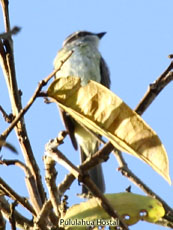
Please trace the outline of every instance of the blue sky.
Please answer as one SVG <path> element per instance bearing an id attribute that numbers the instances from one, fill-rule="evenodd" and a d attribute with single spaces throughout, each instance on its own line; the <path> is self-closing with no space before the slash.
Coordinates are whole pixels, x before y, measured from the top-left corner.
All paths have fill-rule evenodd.
<path id="1" fill-rule="evenodd" d="M 18 84 L 23 93 L 22 100 L 24 106 L 32 95 L 39 81 L 48 75 L 53 69 L 53 60 L 65 37 L 77 30 L 86 30 L 94 32 L 107 32 L 100 45 L 100 50 L 108 65 L 111 73 L 111 90 L 124 100 L 131 108 L 135 108 L 147 89 L 148 85 L 158 78 L 158 77 L 165 69 L 169 65 L 170 61 L 167 56 L 173 52 L 172 39 L 173 41 L 172 16 L 173 1 L 169 0 L 162 1 L 160 0 L 143 0 L 139 1 L 135 0 L 112 0 L 106 1 L 90 0 L 82 2 L 78 0 L 70 1 L 66 0 L 62 1 L 53 0 L 49 1 L 34 0 L 26 1 L 19 0 L 16 2 L 10 0 L 10 8 L 11 26 L 17 25 L 22 28 L 21 32 L 14 38 L 14 51 Z M 52 104 L 48 105 L 44 104 L 43 100 L 40 97 L 34 104 L 25 116 L 25 121 L 32 147 L 40 168 L 42 175 L 44 175 L 44 166 L 42 160 L 44 153 L 44 146 L 50 139 L 55 137 L 63 128 L 56 105 Z M 172 83 L 164 89 L 144 114 L 143 119 L 156 131 L 163 143 L 168 154 L 171 167 L 173 163 L 172 131 L 173 129 L 173 110 L 170 101 L 172 101 Z M 171 206 L 173 202 L 172 187 L 167 184 L 167 182 L 143 162 L 128 155 L 124 154 L 130 168 L 137 175 L 158 194 Z M 123 192 L 131 183 L 132 187 L 132 192 L 143 194 L 144 193 L 140 190 L 117 171 L 118 164 L 112 155 L 109 161 L 103 164 L 107 193 Z M 25 188 L 24 175 L 20 168 L 0 166 L 0 175 L 14 188 L 23 196 L 27 196 L 27 192 Z M 11 112 L 10 107 L 9 99 L 2 72 L 0 70 L 0 104 L 4 107 L 7 112 Z M 79 153 L 74 151 L 68 137 L 61 148 L 62 152 L 68 156 L 74 164 L 79 164 Z M 76 181 L 68 192 L 70 205 L 80 201 L 76 196 L 76 193 L 80 193 L 81 188 Z M 154 230 L 156 229 L 163 230 L 163 227 L 142 222 L 129 228 L 133 230 L 142 229 Z M 7 140 L 15 145 L 19 152 L 18 159 L 23 160 L 22 154 L 14 132 L 13 131 Z M 63 179 L 66 172 L 61 166 L 57 165 L 58 175 L 57 183 Z M 8 150 L 2 150 L 3 157 L 8 159 L 15 158 Z M 7 126 L 0 115 L 0 132 L 4 131 Z M 0 12 L 0 32 L 3 32 L 2 17 Z M 170 167 L 170 174 L 173 179 L 173 169 Z"/>

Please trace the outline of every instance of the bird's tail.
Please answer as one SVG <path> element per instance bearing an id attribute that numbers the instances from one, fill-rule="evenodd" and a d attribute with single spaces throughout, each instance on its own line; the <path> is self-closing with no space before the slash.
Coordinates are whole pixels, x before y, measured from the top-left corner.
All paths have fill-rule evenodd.
<path id="1" fill-rule="evenodd" d="M 104 193 L 105 191 L 105 184 L 102 168 L 101 164 L 98 165 L 88 171 L 89 175 L 92 180 L 100 190 Z M 81 160 L 82 162 L 86 160 L 86 155 L 83 150 L 84 149 L 80 148 L 81 156 Z M 84 184 L 82 187 L 82 193 L 88 194 L 88 190 L 86 186 Z"/>

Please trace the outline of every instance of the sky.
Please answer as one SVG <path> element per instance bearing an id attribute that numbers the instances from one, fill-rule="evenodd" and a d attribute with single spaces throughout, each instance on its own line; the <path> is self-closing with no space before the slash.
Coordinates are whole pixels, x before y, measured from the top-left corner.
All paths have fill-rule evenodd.
<path id="1" fill-rule="evenodd" d="M 173 41 L 172 12 L 173 4 L 172 0 L 143 0 L 139 1 L 135 0 L 107 0 L 109 1 L 90 0 L 82 2 L 78 0 L 68 1 L 59 1 L 53 0 L 49 1 L 35 0 L 25 1 L 19 0 L 17 1 L 9 1 L 10 9 L 11 26 L 18 26 L 22 28 L 20 33 L 13 37 L 14 43 L 14 51 L 18 86 L 23 91 L 22 100 L 23 107 L 28 102 L 37 86 L 39 81 L 45 78 L 53 69 L 53 60 L 56 55 L 57 51 L 61 48 L 63 40 L 71 33 L 78 30 L 86 30 L 94 32 L 107 32 L 100 44 L 100 50 L 109 67 L 111 75 L 111 90 L 127 103 L 133 110 L 145 93 L 149 85 L 157 79 L 170 63 L 168 56 L 173 52 L 172 39 Z M 44 147 L 47 142 L 58 134 L 64 128 L 60 119 L 58 110 L 55 104 L 45 104 L 42 98 L 38 98 L 32 106 L 25 116 L 26 126 L 33 151 L 41 171 L 44 185 L 44 165 L 42 159 L 44 152 Z M 156 131 L 167 151 L 170 164 L 170 174 L 173 179 L 173 156 L 172 137 L 173 123 L 172 119 L 173 115 L 173 111 L 170 101 L 172 101 L 172 82 L 163 90 L 142 116 L 145 121 Z M 130 169 L 141 179 L 155 192 L 160 196 L 171 206 L 173 202 L 172 187 L 159 175 L 149 166 L 136 158 L 124 153 L 124 156 Z M 117 171 L 118 163 L 114 157 L 111 155 L 109 161 L 103 164 L 107 193 L 114 193 L 123 192 L 131 184 L 133 193 L 145 194 Z M 20 194 L 27 197 L 28 193 L 25 187 L 24 174 L 19 168 L 12 166 L 10 167 L 0 166 L 0 175 L 5 180 Z M 0 71 L 0 104 L 10 114 L 11 109 L 7 90 L 3 76 L 2 71 Z M 16 137 L 14 131 L 8 136 L 8 141 L 16 147 L 19 153 L 17 156 L 12 155 L 10 151 L 3 149 L 1 153 L 5 159 L 18 159 L 23 161 L 22 153 Z M 78 152 L 74 151 L 69 138 L 66 138 L 65 143 L 60 149 L 74 164 L 78 165 L 80 161 Z M 80 199 L 75 195 L 81 192 L 81 188 L 76 181 L 67 193 L 69 197 L 69 205 L 79 203 Z M 131 230 L 143 229 L 154 230 L 161 230 L 166 228 L 144 222 L 140 222 L 130 227 Z M 57 165 L 58 174 L 57 183 L 61 182 L 67 172 L 63 167 Z M 3 120 L 2 116 L 0 116 L 0 132 L 2 132 L 9 126 Z M 0 32 L 4 31 L 2 18 L 2 14 L 0 11 Z"/>

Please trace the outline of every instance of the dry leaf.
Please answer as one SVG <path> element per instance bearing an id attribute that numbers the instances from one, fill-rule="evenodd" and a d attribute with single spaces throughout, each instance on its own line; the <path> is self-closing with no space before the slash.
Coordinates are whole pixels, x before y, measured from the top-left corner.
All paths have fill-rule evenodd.
<path id="1" fill-rule="evenodd" d="M 94 132 L 106 137 L 118 149 L 133 155 L 141 159 L 151 166 L 154 170 L 164 177 L 170 184 L 171 182 L 169 175 L 169 164 L 167 154 L 165 149 L 159 138 L 155 132 L 141 117 L 124 103 L 121 99 L 108 89 L 102 85 L 94 81 L 89 81 L 87 85 L 81 87 L 80 78 L 76 77 L 63 77 L 55 80 L 49 87 L 47 92 L 49 97 L 52 97 L 58 104 L 62 108 L 71 115 L 74 119 Z"/>

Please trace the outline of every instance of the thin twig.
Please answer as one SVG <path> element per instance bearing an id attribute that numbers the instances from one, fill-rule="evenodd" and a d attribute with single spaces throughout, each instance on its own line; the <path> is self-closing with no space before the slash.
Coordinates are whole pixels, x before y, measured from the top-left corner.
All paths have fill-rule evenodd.
<path id="1" fill-rule="evenodd" d="M 120 152 L 116 152 L 115 154 L 120 166 L 119 169 L 123 176 L 125 176 L 129 179 L 140 188 L 148 195 L 159 200 L 162 204 L 167 214 L 163 217 L 167 220 L 167 227 L 168 225 L 172 226 L 173 218 L 173 209 L 160 197 L 154 192 L 146 185 L 129 169 L 127 164 L 122 155 Z M 164 88 L 169 83 L 173 80 L 173 72 L 171 72 L 173 68 L 173 62 L 171 62 L 167 69 L 163 72 L 153 84 L 151 84 L 148 90 L 138 105 L 135 110 L 139 115 L 142 115 L 148 107 L 154 100 L 158 95 Z"/>
<path id="2" fill-rule="evenodd" d="M 48 216 L 48 214 L 51 220 L 51 224 L 52 222 L 56 227 L 58 223 L 58 218 L 54 215 L 53 214 L 53 213 L 50 213 L 53 208 L 54 205 L 55 207 L 56 213 L 58 213 L 59 209 L 57 206 L 58 203 L 59 205 L 59 197 L 57 203 L 56 204 L 57 190 L 59 194 L 59 196 L 58 197 L 62 196 L 62 195 L 70 186 L 75 179 L 75 177 L 71 174 L 70 173 L 69 180 L 70 180 L 69 185 L 67 181 L 63 183 L 67 184 L 63 186 L 60 186 L 60 190 L 62 187 L 63 192 L 61 191 L 59 191 L 59 187 L 55 187 L 55 182 L 53 182 L 53 192 L 52 189 L 52 185 L 49 186 L 49 184 L 48 184 L 48 188 L 50 196 L 51 199 L 47 200 L 49 201 L 46 201 L 42 209 L 37 217 L 37 218 L 36 222 L 38 226 L 42 225 L 43 220 L 47 217 L 44 216 Z M 57 146 L 64 143 L 64 138 L 66 137 L 67 133 L 66 131 L 61 131 L 56 139 Z M 70 179 L 72 176 L 72 180 Z M 66 186 L 66 190 L 65 188 Z M 51 179 L 51 176 L 50 177 Z"/>
<path id="3" fill-rule="evenodd" d="M 120 167 L 118 169 L 119 173 L 120 171 L 122 175 L 126 177 L 142 190 L 144 192 L 149 196 L 150 196 L 160 201 L 162 204 L 166 212 L 165 216 L 162 218 L 165 218 L 167 220 L 167 224 L 169 221 L 171 226 L 172 225 L 171 222 L 173 222 L 173 209 L 158 195 L 153 191 L 142 181 L 129 169 L 127 164 L 124 159 L 121 153 L 119 152 L 114 152 L 115 155 L 119 163 Z"/>
<path id="4" fill-rule="evenodd" d="M 66 58 L 63 59 L 65 60 L 62 60 L 58 68 L 51 73 L 50 75 L 40 82 L 40 83 L 35 91 L 34 95 L 32 97 L 27 104 L 24 109 L 21 109 L 18 115 L 13 121 L 9 127 L 3 132 L 0 138 L 0 139 L 5 140 L 9 134 L 18 123 L 34 102 L 36 99 L 43 86 L 45 86 L 48 82 L 55 74 L 56 72 L 60 70 L 65 61 L 71 56 L 73 52 L 69 52 L 69 53 Z M 35 175 L 36 180 L 38 188 L 39 191 L 41 196 L 42 202 L 44 202 L 45 198 L 45 194 L 41 180 L 40 174 L 39 173 L 39 169 L 34 157 L 29 141 L 29 140 L 27 137 L 26 131 L 25 127 L 21 126 L 24 128 L 22 128 L 23 132 L 16 132 L 19 133 L 24 133 L 24 139 L 23 138 L 19 138 L 20 141 L 24 140 L 24 148 L 26 151 L 24 152 L 25 160 L 30 168 L 33 175 Z"/>
<path id="5" fill-rule="evenodd" d="M 20 119 L 21 119 L 31 106 L 34 102 L 42 89 L 48 82 L 56 73 L 57 72 L 61 69 L 62 66 L 72 54 L 74 52 L 69 52 L 69 53 L 63 61 L 62 59 L 60 66 L 51 73 L 43 80 L 38 84 L 38 86 L 35 91 L 33 95 L 29 101 L 28 102 L 26 106 L 22 109 L 18 115 L 12 122 L 8 128 L 1 134 L 1 136 L 3 139 L 6 138 L 16 125 Z"/>
<path id="6" fill-rule="evenodd" d="M 152 197 L 157 199 L 158 200 L 163 204 L 164 208 L 167 212 L 169 212 L 171 211 L 173 215 L 173 209 L 160 197 L 155 193 L 146 185 L 128 168 L 126 163 L 124 164 L 125 161 L 123 157 L 122 159 L 122 156 L 117 156 L 118 152 L 115 153 L 117 158 L 120 165 L 121 166 L 117 169 L 122 173 L 122 175 L 126 177 L 135 184 L 148 195 Z M 122 160 L 123 158 L 123 162 Z"/>
<path id="7" fill-rule="evenodd" d="M 11 213 L 10 214 L 9 221 L 11 225 L 11 230 L 16 230 L 16 226 L 15 213 L 14 215 L 15 208 L 17 205 L 17 201 L 14 201 L 10 206 Z"/>
<path id="8" fill-rule="evenodd" d="M 13 153 L 17 154 L 18 153 L 15 147 L 11 144 L 10 143 L 3 140 L 0 140 L 0 148 L 5 147 L 12 151 Z"/>
<path id="9" fill-rule="evenodd" d="M 51 216 L 52 204 L 50 200 L 49 200 L 45 202 L 41 210 L 37 215 L 37 218 L 35 220 L 35 226 L 37 226 L 41 228 L 42 230 L 45 225 L 45 222 L 48 221 L 50 215 L 51 218 Z M 51 219 L 51 224 L 55 224 L 53 225 L 57 227 L 58 223 L 58 222 L 57 218 L 56 218 L 52 221 Z"/>
<path id="10" fill-rule="evenodd" d="M 135 109 L 136 112 L 140 115 L 142 115 L 144 111 L 145 111 L 158 95 L 164 88 L 165 86 L 173 80 L 173 73 L 171 72 L 170 72 L 173 68 L 173 63 L 172 61 L 168 67 L 154 83 L 150 84 L 150 85 L 147 91 L 144 96 L 141 100 L 140 102 Z"/>
<path id="11" fill-rule="evenodd" d="M 63 181 L 58 185 L 58 189 L 61 196 L 68 190 L 74 181 L 75 179 L 74 175 L 72 173 L 68 173 L 65 177 Z"/>
<path id="12" fill-rule="evenodd" d="M 52 203 L 53 208 L 57 217 L 60 217 L 59 208 L 58 206 L 60 205 L 60 199 L 57 188 L 56 183 L 56 179 L 57 173 L 55 169 L 55 162 L 51 157 L 45 156 L 44 155 L 43 161 L 44 159 L 45 169 L 45 179 L 49 193 L 50 199 Z"/>
<path id="13" fill-rule="evenodd" d="M 5 230 L 6 228 L 6 222 L 2 214 L 1 209 L 1 204 L 0 206 L 0 230 Z"/>
<path id="14" fill-rule="evenodd" d="M 29 194 L 30 200 L 33 206 L 36 213 L 38 213 L 41 209 L 41 200 L 39 194 L 38 189 L 33 176 L 30 171 L 29 167 L 28 167 L 22 162 L 18 160 L 0 160 L 0 164 L 6 165 L 7 166 L 14 165 L 18 166 L 24 171 L 25 175 L 25 181 L 27 189 Z"/>
<path id="15" fill-rule="evenodd" d="M 16 26 L 12 28 L 9 32 L 1 33 L 0 35 L 0 39 L 9 39 L 9 37 L 12 37 L 10 36 L 15 35 L 20 32 L 21 28 Z"/>
<path id="16" fill-rule="evenodd" d="M 33 221 L 28 219 L 20 214 L 19 212 L 15 211 L 14 212 L 14 216 L 17 226 L 22 229 L 31 229 L 33 225 Z M 11 215 L 10 209 L 10 205 L 7 201 L 3 196 L 0 196 L 0 209 L 4 216 L 8 219 L 10 218 L 10 213 Z"/>
<path id="17" fill-rule="evenodd" d="M 21 96 L 18 87 L 16 76 L 14 57 L 13 46 L 13 41 L 10 35 L 10 33 L 8 39 L 4 39 L 2 43 L 2 41 L 0 41 L 0 60 L 5 79 L 9 94 L 11 104 L 12 112 L 15 117 L 17 117 L 22 109 Z M 39 168 L 35 159 L 34 156 L 30 143 L 25 124 L 24 119 L 22 118 L 16 123 L 15 130 L 17 136 L 25 159 L 26 165 L 30 168 L 31 172 L 34 177 L 34 179 L 36 182 L 42 202 L 43 203 L 45 199 L 45 193 L 41 179 Z M 3 12 L 5 28 L 5 32 L 9 33 L 11 31 L 10 24 L 9 11 L 8 4 L 8 0 L 1 0 L 1 3 Z M 0 139 L 5 140 L 7 136 L 5 136 L 1 135 Z"/>
<path id="18" fill-rule="evenodd" d="M 102 149 L 99 150 L 99 151 L 92 155 L 93 156 L 89 159 L 86 159 L 79 167 L 83 172 L 87 171 L 94 167 L 100 163 L 105 162 L 107 160 L 108 160 L 109 155 L 114 148 L 114 146 L 109 142 L 105 144 Z M 59 193 L 62 196 L 65 192 L 66 190 L 70 188 L 71 185 L 75 179 L 74 175 L 71 173 L 70 173 L 66 175 L 64 179 L 59 185 L 58 187 Z"/>
<path id="19" fill-rule="evenodd" d="M 162 218 L 162 219 L 156 222 L 155 224 L 156 224 L 169 228 L 173 229 L 173 221 L 171 221 L 171 222 L 167 220 Z"/>
<path id="20" fill-rule="evenodd" d="M 5 29 L 7 32 L 10 31 L 10 24 L 9 13 L 9 9 L 8 11 L 9 7 L 8 9 L 9 1 L 7 0 L 1 0 L 2 9 L 4 20 L 5 25 Z"/>
<path id="21" fill-rule="evenodd" d="M 42 81 L 41 81 L 34 94 L 24 109 L 22 109 L 21 101 L 18 88 L 16 79 L 14 61 L 13 50 L 13 46 L 11 37 L 8 38 L 10 39 L 6 40 L 4 44 L 1 43 L 0 49 L 1 53 L 0 57 L 2 67 L 9 91 L 12 107 L 13 113 L 16 117 L 11 124 L 4 133 L 0 136 L 0 140 L 5 140 L 9 134 L 13 129 L 15 127 L 18 138 L 20 140 L 21 148 L 22 148 L 26 164 L 30 169 L 33 176 L 34 175 L 40 196 L 43 204 L 45 200 L 45 192 L 42 183 L 39 168 L 33 154 L 27 133 L 23 118 L 23 116 L 34 102 L 36 98 L 41 90 L 55 74 L 56 72 L 60 70 L 65 61 L 71 56 L 73 52 L 69 52 L 69 53 L 65 59 L 61 61 L 59 67 L 55 70 L 47 77 Z M 3 6 L 4 17 L 6 32 L 10 32 L 10 24 L 8 10 L 8 1 L 1 0 L 2 8 Z M 37 206 L 39 207 L 39 202 Z"/>
<path id="22" fill-rule="evenodd" d="M 34 215 L 35 217 L 36 214 L 33 208 L 25 197 L 22 197 L 15 192 L 0 176 L 0 190 L 1 188 L 3 192 L 12 199 L 15 200 L 19 201 L 17 202 L 19 203 L 25 208 L 33 214 L 31 215 Z"/>
<path id="23" fill-rule="evenodd" d="M 11 123 L 12 122 L 14 118 L 13 114 L 9 114 L 9 116 L 5 111 L 1 105 L 0 108 L 0 112 L 2 113 L 3 117 L 6 122 Z"/>
<path id="24" fill-rule="evenodd" d="M 82 173 L 82 170 L 78 168 L 74 165 L 57 149 L 56 148 L 56 142 L 49 142 L 46 146 L 46 154 L 56 161 L 60 164 L 62 165 L 74 175 L 76 179 L 77 179 L 81 182 L 83 182 L 92 193 L 94 196 L 98 198 L 97 200 L 100 206 L 102 206 L 105 210 L 111 217 L 116 218 L 120 221 L 120 226 L 124 228 L 122 229 L 128 229 L 128 227 L 124 222 L 122 219 L 115 210 L 114 210 L 109 202 L 92 181 L 88 175 L 87 177 L 83 171 Z"/>
<path id="25" fill-rule="evenodd" d="M 94 167 L 100 163 L 107 161 L 109 158 L 110 153 L 114 150 L 114 146 L 109 142 L 105 144 L 102 149 L 101 149 L 94 154 L 92 155 L 90 159 L 86 159 L 84 163 L 83 161 L 83 165 L 82 163 L 79 168 L 82 170 L 86 170 L 85 171 Z"/>

